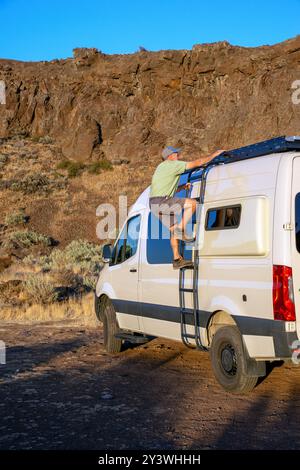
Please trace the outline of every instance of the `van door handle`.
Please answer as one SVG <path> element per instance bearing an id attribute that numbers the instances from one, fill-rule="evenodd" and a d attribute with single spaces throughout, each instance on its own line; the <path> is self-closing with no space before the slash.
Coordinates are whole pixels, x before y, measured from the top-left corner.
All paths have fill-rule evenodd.
<path id="1" fill-rule="evenodd" d="M 137 269 L 136 268 L 132 268 L 131 267 L 130 272 L 135 273 L 133 272 L 137 272 Z"/>

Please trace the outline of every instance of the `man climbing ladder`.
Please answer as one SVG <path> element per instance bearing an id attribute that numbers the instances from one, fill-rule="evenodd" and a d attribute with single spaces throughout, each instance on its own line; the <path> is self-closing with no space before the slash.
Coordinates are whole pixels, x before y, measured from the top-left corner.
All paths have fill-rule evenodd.
<path id="1" fill-rule="evenodd" d="M 196 210 L 197 204 L 195 199 L 174 197 L 175 193 L 183 189 L 189 189 L 190 183 L 178 187 L 178 182 L 181 174 L 188 170 L 192 170 L 202 165 L 202 158 L 191 162 L 180 161 L 179 157 L 181 149 L 168 146 L 162 152 L 162 156 L 163 162 L 158 165 L 152 178 L 149 201 L 151 212 L 161 220 L 164 225 L 170 230 L 170 242 L 173 253 L 173 268 L 178 269 L 192 265 L 192 261 L 186 260 L 179 254 L 179 244 L 178 240 L 182 239 L 187 242 L 192 242 L 194 238 L 186 234 L 186 227 L 188 222 Z M 209 157 L 214 158 L 221 154 L 224 150 L 218 150 Z M 180 222 L 176 221 L 176 217 L 181 215 L 183 209 L 183 214 Z"/>

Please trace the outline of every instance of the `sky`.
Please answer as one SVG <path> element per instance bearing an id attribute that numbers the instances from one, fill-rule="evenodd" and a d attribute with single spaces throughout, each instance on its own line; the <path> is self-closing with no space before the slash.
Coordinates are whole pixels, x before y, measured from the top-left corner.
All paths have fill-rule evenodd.
<path id="1" fill-rule="evenodd" d="M 108 54 L 136 52 L 141 47 L 153 51 L 164 49 L 191 49 L 194 44 L 207 43 L 226 40 L 235 45 L 246 46 L 256 46 L 277 43 L 300 34 L 300 0 L 250 0 L 246 1 L 206 0 L 114 0 L 0 0 L 0 57 L 27 61 L 48 60 L 71 57 L 73 48 L 78 47 L 94 47 Z"/>

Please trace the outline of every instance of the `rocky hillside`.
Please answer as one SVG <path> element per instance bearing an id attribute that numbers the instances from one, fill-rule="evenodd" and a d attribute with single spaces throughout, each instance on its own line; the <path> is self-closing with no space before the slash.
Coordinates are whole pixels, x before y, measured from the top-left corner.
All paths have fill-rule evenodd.
<path id="1" fill-rule="evenodd" d="M 7 91 L 7 106 L 0 106 L 0 138 L 20 134 L 33 137 L 51 136 L 60 147 L 65 157 L 83 161 L 106 158 L 117 163 L 124 160 L 134 162 L 142 158 L 146 161 L 159 161 L 159 149 L 166 143 L 183 146 L 187 155 L 193 156 L 206 154 L 217 147 L 229 148 L 286 133 L 291 134 L 300 133 L 300 106 L 293 105 L 291 98 L 291 84 L 300 77 L 300 36 L 277 45 L 254 48 L 235 47 L 226 42 L 193 46 L 193 50 L 149 52 L 143 51 L 130 55 L 106 55 L 94 49 L 74 49 L 74 58 L 49 62 L 27 63 L 4 60 L 0 61 L 0 79 L 5 80 Z"/>

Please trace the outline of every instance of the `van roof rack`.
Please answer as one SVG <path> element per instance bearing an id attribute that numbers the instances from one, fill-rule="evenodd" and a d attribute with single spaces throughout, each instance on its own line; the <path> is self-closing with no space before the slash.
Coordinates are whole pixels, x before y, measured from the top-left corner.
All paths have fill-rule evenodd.
<path id="1" fill-rule="evenodd" d="M 300 150 L 300 136 L 282 136 L 278 137 L 235 149 L 224 152 L 198 168 L 184 172 L 187 173 L 193 173 L 210 166 L 214 166 L 220 164 L 226 164 L 235 162 L 267 155 L 275 153 L 280 153 L 295 150 Z M 200 174 L 196 175 L 193 174 L 191 180 L 202 175 Z"/>
<path id="2" fill-rule="evenodd" d="M 209 164 L 214 163 L 229 163 L 246 159 L 254 158 L 267 155 L 274 153 L 278 153 L 285 152 L 293 150 L 300 150 L 300 136 L 282 136 L 260 142 L 250 145 L 225 152 L 217 157 L 216 157 L 209 162 Z"/>

